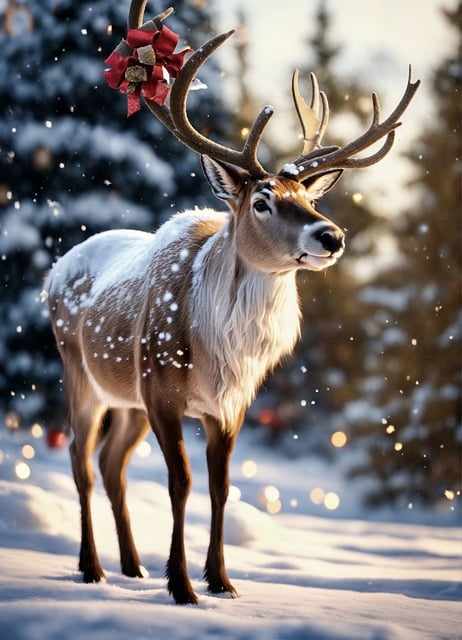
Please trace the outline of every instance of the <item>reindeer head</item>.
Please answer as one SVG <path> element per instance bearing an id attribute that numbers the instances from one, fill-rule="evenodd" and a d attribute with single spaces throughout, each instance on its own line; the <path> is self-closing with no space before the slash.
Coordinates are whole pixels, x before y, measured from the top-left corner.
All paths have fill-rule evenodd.
<path id="1" fill-rule="evenodd" d="M 262 133 L 273 113 L 272 107 L 264 107 L 251 127 L 241 150 L 231 149 L 206 138 L 191 125 L 186 110 L 189 88 L 199 69 L 209 56 L 233 34 L 233 30 L 214 37 L 193 53 L 179 73 L 171 89 L 169 107 L 145 99 L 149 109 L 182 143 L 200 154 L 205 174 L 215 195 L 228 203 L 233 215 L 237 252 L 247 264 L 258 270 L 273 272 L 281 272 L 300 268 L 318 271 L 333 265 L 344 251 L 344 233 L 337 225 L 316 210 L 315 203 L 336 184 L 345 169 L 368 167 L 377 162 L 387 154 L 392 147 L 398 122 L 419 86 L 419 81 L 412 83 L 410 67 L 406 90 L 398 105 L 387 119 L 380 123 L 380 110 L 377 96 L 372 94 L 373 116 L 371 125 L 363 135 L 341 148 L 333 146 L 322 147 L 321 143 L 329 121 L 329 105 L 325 93 L 320 91 L 315 75 L 311 73 L 312 97 L 309 107 L 301 95 L 297 70 L 293 75 L 292 90 L 295 106 L 302 126 L 304 142 L 302 155 L 275 174 L 268 173 L 259 162 L 257 152 Z M 157 26 L 172 10 L 168 10 L 145 25 L 142 24 L 146 0 L 132 0 L 129 19 L 129 28 L 148 28 L 154 22 Z M 385 141 L 380 150 L 370 156 L 358 158 L 352 157 L 385 137 Z"/>
<path id="2" fill-rule="evenodd" d="M 262 271 L 279 272 L 303 268 L 318 271 L 334 264 L 344 251 L 344 233 L 340 228 L 315 209 L 314 202 L 333 186 L 340 177 L 343 170 L 328 172 L 302 182 L 282 175 L 270 175 L 253 178 L 248 172 L 202 155 L 202 165 L 213 191 L 217 197 L 226 201 L 234 214 L 236 249 L 239 255 L 249 266 Z"/>

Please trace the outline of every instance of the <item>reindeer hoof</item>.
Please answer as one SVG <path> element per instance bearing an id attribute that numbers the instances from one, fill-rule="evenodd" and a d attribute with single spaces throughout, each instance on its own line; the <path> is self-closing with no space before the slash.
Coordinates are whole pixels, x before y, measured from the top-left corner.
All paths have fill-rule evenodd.
<path id="1" fill-rule="evenodd" d="M 231 583 L 225 583 L 220 585 L 209 585 L 208 588 L 209 593 L 216 596 L 220 596 L 224 598 L 235 599 L 239 597 L 238 593 Z"/>
<path id="2" fill-rule="evenodd" d="M 198 604 L 198 599 L 192 588 L 192 586 L 185 570 L 174 565 L 169 559 L 166 567 L 167 587 L 168 591 L 173 597 L 177 605 L 178 604 Z"/>
<path id="3" fill-rule="evenodd" d="M 83 582 L 88 584 L 93 583 L 98 583 L 102 581 L 106 581 L 105 575 L 102 569 L 97 570 L 85 570 L 83 573 Z"/>
<path id="4" fill-rule="evenodd" d="M 195 593 L 191 590 L 186 590 L 180 593 L 174 593 L 172 594 L 174 598 L 176 604 L 184 605 L 188 604 L 192 604 L 197 605 L 198 603 L 198 599 Z"/>
<path id="5" fill-rule="evenodd" d="M 175 600 L 176 604 L 198 604 L 198 599 L 192 588 L 191 584 L 188 581 L 183 584 L 179 583 L 173 585 L 171 580 L 169 580 L 168 585 L 168 590 Z"/>
<path id="6" fill-rule="evenodd" d="M 149 573 L 143 566 L 139 565 L 132 565 L 130 566 L 122 567 L 122 572 L 124 576 L 135 578 L 142 578 L 149 577 Z"/>
<path id="7" fill-rule="evenodd" d="M 206 565 L 204 572 L 204 578 L 207 584 L 207 589 L 210 594 L 219 595 L 230 598 L 238 598 L 239 596 L 236 590 L 230 581 L 225 571 L 223 570 L 216 571 L 211 569 Z"/>

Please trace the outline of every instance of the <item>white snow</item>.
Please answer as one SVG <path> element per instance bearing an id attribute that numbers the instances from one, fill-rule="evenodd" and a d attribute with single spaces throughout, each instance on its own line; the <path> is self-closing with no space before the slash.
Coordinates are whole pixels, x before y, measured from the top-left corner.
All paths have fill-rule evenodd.
<path id="1" fill-rule="evenodd" d="M 290 461 L 255 445 L 253 433 L 242 432 L 230 473 L 233 485 L 225 523 L 226 556 L 229 573 L 241 597 L 236 600 L 208 596 L 201 575 L 208 542 L 209 504 L 203 442 L 189 424 L 185 429 L 193 471 L 194 487 L 188 505 L 186 536 L 190 575 L 200 599 L 199 606 L 176 607 L 165 589 L 164 568 L 169 546 L 171 522 L 165 467 L 152 437 L 131 464 L 128 497 L 136 542 L 149 576 L 141 581 L 120 575 L 116 540 L 110 508 L 99 483 L 93 501 L 94 522 L 98 548 L 108 581 L 97 585 L 84 585 L 76 568 L 79 537 L 78 503 L 69 467 L 67 450 L 50 452 L 42 441 L 32 438 L 30 432 L 11 435 L 0 430 L 0 628 L 4 639 L 91 640 L 207 638 L 264 640 L 353 639 L 395 640 L 454 639 L 460 637 L 462 586 L 461 532 L 456 527 L 369 521 L 365 517 L 353 519 L 347 515 L 361 513 L 353 487 L 336 476 L 335 467 L 308 460 Z M 316 485 L 336 491 L 342 501 L 338 513 L 309 502 L 309 491 Z M 263 511 L 262 494 L 267 484 L 278 488 L 283 509 L 273 517 Z M 26 442 L 35 448 L 35 458 L 25 460 L 32 474 L 21 482 L 13 471 Z M 242 474 L 242 462 L 253 459 L 256 473 L 250 480 Z"/>
<path id="2" fill-rule="evenodd" d="M 295 176 L 293 177 L 298 176 L 299 172 L 299 168 L 293 163 L 287 163 L 282 167 L 282 172 L 288 175 Z"/>
<path id="3" fill-rule="evenodd" d="M 92 153 L 93 161 L 99 160 L 109 162 L 126 162 L 150 184 L 162 184 L 164 188 L 169 189 L 173 187 L 173 171 L 169 165 L 159 158 L 148 144 L 141 142 L 130 132 L 117 132 L 116 136 L 111 129 L 104 126 L 90 126 L 86 123 L 69 117 L 60 119 L 53 127 L 52 138 L 46 126 L 32 122 L 25 123 L 18 132 L 15 141 L 16 148 L 19 153 L 29 153 L 41 146 L 45 147 L 57 155 L 68 153 L 77 153 L 84 148 L 87 153 Z"/>
<path id="4" fill-rule="evenodd" d="M 90 306 L 99 294 L 115 285 L 128 284 L 138 280 L 143 282 L 155 255 L 163 250 L 176 240 L 186 235 L 191 226 L 198 222 L 217 218 L 221 214 L 209 209 L 182 212 L 174 215 L 154 233 L 125 229 L 118 229 L 101 232 L 92 236 L 83 242 L 75 246 L 56 262 L 48 276 L 45 288 L 50 292 L 59 295 L 66 291 L 70 281 L 83 272 L 93 280 L 90 293 L 84 299 L 79 301 L 79 307 Z M 164 297 L 164 301 L 171 300 L 172 294 L 167 292 Z"/>

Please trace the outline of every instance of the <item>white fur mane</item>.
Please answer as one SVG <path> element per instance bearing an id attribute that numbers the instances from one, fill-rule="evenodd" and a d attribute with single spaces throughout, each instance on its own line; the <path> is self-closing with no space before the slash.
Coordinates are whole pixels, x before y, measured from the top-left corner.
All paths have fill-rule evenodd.
<path id="1" fill-rule="evenodd" d="M 294 271 L 280 276 L 245 269 L 235 284 L 237 258 L 231 222 L 228 222 L 205 243 L 195 259 L 191 310 L 194 330 L 199 337 L 211 361 L 212 367 L 211 375 L 214 380 L 219 416 L 227 429 L 232 429 L 240 413 L 248 407 L 267 372 L 275 366 L 283 355 L 291 352 L 300 333 L 300 314 Z"/>

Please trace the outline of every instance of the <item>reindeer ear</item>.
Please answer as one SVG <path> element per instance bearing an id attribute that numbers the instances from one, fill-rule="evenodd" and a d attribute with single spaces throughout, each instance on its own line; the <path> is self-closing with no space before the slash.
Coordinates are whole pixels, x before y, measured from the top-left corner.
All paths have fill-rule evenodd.
<path id="1" fill-rule="evenodd" d="M 248 175 L 245 171 L 232 165 L 214 160 L 206 155 L 201 155 L 201 161 L 204 172 L 214 194 L 219 198 L 225 200 L 230 200 L 236 198 L 241 191 L 244 181 Z"/>
<path id="2" fill-rule="evenodd" d="M 321 198 L 326 193 L 336 185 L 343 173 L 343 169 L 328 171 L 319 175 L 307 178 L 303 183 L 308 192 L 309 196 L 314 200 Z"/>

